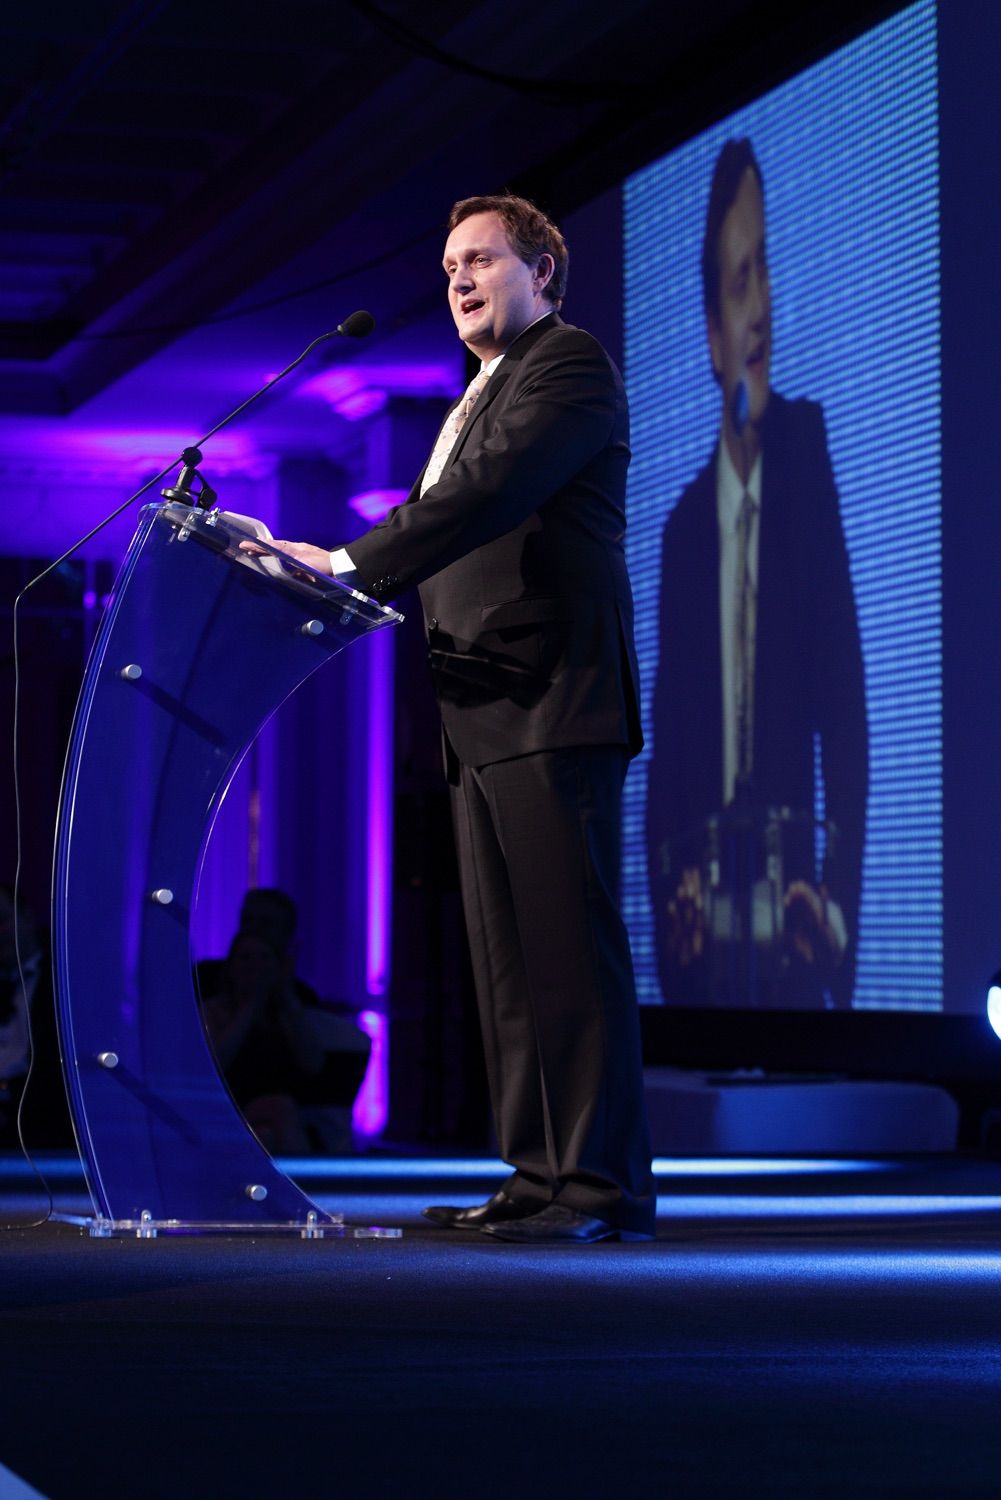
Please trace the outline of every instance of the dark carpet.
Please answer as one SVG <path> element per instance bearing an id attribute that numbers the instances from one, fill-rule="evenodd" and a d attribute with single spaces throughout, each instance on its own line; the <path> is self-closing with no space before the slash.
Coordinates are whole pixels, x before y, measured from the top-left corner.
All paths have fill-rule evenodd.
<path id="1" fill-rule="evenodd" d="M 353 1220 L 402 1224 L 403 1240 L 183 1238 L 93 1240 L 67 1224 L 0 1233 L 0 1360 L 4 1408 L 0 1460 L 50 1499 L 109 1492 L 150 1497 L 340 1495 L 348 1488 L 376 1495 L 996 1495 L 1001 1493 L 1001 1166 L 971 1160 L 868 1163 L 869 1170 L 816 1170 L 792 1164 L 662 1164 L 658 1242 L 535 1251 L 420 1226 L 419 1207 L 427 1201 L 476 1202 L 495 1188 L 496 1174 L 452 1180 L 434 1165 L 338 1179 L 336 1162 L 306 1189 Z M 26 1219 L 36 1201 L 23 1178 L 6 1177 L 3 1217 Z M 59 1207 L 80 1205 L 81 1190 L 62 1176 Z"/>

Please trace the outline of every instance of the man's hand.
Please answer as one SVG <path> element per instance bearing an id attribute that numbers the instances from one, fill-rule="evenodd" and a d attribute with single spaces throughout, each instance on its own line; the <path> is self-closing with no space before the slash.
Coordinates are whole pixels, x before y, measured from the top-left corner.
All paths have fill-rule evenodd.
<path id="1" fill-rule="evenodd" d="M 294 562 L 300 562 L 319 573 L 333 577 L 329 552 L 319 547 L 302 542 L 292 542 L 275 539 L 268 546 L 282 553 Z M 256 555 L 268 555 L 266 548 L 253 541 L 241 541 L 240 550 Z"/>
<path id="2" fill-rule="evenodd" d="M 841 961 L 847 946 L 847 935 L 840 907 L 830 899 L 825 885 L 817 889 L 806 881 L 796 880 L 789 883 L 784 900 L 784 939 L 787 946 L 798 960 L 824 973 L 832 973 Z"/>
<path id="3" fill-rule="evenodd" d="M 683 969 L 702 958 L 705 944 L 705 910 L 701 885 L 701 876 L 698 867 L 690 866 L 683 870 L 674 898 L 668 905 L 668 945 L 676 963 Z"/>

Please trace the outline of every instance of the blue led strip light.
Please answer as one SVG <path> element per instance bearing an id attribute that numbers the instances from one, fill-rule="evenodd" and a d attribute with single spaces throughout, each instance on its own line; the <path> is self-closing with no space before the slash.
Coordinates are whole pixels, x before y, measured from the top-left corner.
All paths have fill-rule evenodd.
<path id="1" fill-rule="evenodd" d="M 787 397 L 805 396 L 822 403 L 840 498 L 863 644 L 869 730 L 870 784 L 855 1006 L 938 1010 L 942 1003 L 941 546 L 940 330 L 936 14 L 934 0 L 922 0 L 625 182 L 625 357 L 634 432 L 627 545 L 634 588 L 648 745 L 627 783 L 624 817 L 623 898 L 633 944 L 641 1000 L 659 1002 L 647 881 L 644 821 L 651 699 L 657 663 L 658 568 L 663 527 L 672 504 L 708 458 L 719 433 L 719 394 L 711 374 L 701 301 L 699 259 L 709 181 L 720 146 L 731 136 L 750 135 L 764 176 L 773 308 L 772 386 Z"/>

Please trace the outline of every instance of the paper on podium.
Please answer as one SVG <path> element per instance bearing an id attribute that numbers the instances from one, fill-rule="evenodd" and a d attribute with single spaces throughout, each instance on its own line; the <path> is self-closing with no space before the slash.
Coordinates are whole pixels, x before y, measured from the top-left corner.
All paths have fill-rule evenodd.
<path id="1" fill-rule="evenodd" d="M 255 518 L 228 511 L 220 511 L 219 518 L 228 524 L 247 532 L 249 536 L 269 544 L 275 540 L 266 523 Z M 246 565 L 276 577 L 287 576 L 287 568 L 283 559 L 276 555 L 252 553 L 240 550 L 237 554 L 238 560 Z"/>

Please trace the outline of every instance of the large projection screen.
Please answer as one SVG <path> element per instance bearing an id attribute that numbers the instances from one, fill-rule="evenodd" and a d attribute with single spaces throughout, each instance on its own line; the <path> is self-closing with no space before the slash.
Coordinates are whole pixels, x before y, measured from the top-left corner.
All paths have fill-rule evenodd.
<path id="1" fill-rule="evenodd" d="M 625 370 L 633 422 L 627 548 L 636 602 L 646 748 L 626 783 L 622 894 L 643 1002 L 935 1010 L 943 1004 L 942 546 L 939 127 L 936 6 L 922 0 L 634 175 L 624 184 Z M 727 664 L 723 644 L 729 605 L 720 606 L 720 449 L 723 394 L 714 374 L 700 265 L 713 168 L 726 141 L 749 139 L 761 173 L 770 306 L 770 401 L 762 429 L 757 520 L 754 767 L 735 819 L 724 781 Z M 816 895 L 829 947 L 802 938 L 803 885 Z M 852 629 L 862 652 L 857 690 L 848 687 Z M 691 790 L 707 776 L 719 793 L 715 808 Z M 792 763 L 811 754 L 808 794 Z"/>

